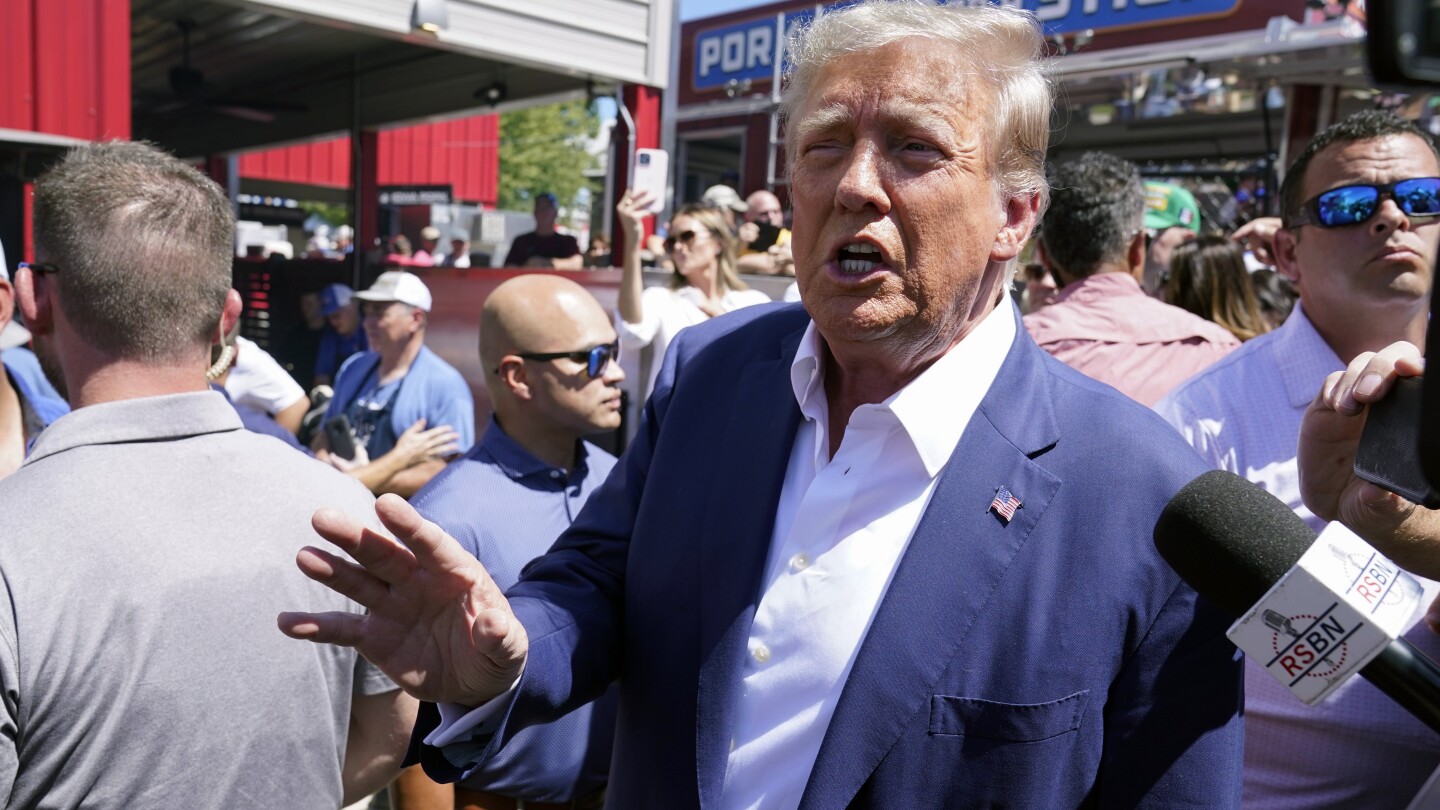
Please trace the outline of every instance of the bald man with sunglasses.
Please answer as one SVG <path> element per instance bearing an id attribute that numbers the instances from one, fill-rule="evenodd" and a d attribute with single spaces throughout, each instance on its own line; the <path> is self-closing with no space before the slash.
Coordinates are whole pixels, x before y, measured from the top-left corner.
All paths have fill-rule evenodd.
<path id="1" fill-rule="evenodd" d="M 547 550 L 617 463 L 615 457 L 581 437 L 619 428 L 621 417 L 619 345 L 608 314 L 588 292 L 575 282 L 557 276 L 530 273 L 508 280 L 493 291 L 483 306 L 480 323 L 480 352 L 494 413 L 479 442 L 426 485 L 410 502 L 422 515 L 441 526 L 484 565 L 502 589 L 514 584 L 527 563 Z M 518 799 L 527 807 L 600 807 L 608 769 L 616 708 L 614 687 L 601 700 L 586 704 L 554 722 L 524 730 L 507 750 L 456 787 L 456 808 L 513 807 Z M 425 778 L 413 767 L 404 781 Z"/>
<path id="2" fill-rule="evenodd" d="M 1297 447 L 1302 417 L 1328 375 L 1345 369 L 1352 359 L 1400 341 L 1423 346 L 1440 223 L 1440 158 L 1426 132 L 1389 114 L 1371 111 L 1356 114 L 1315 136 L 1286 174 L 1281 190 L 1283 222 L 1272 243 L 1279 271 L 1298 285 L 1300 301 L 1281 328 L 1254 339 L 1177 388 L 1155 407 L 1215 466 L 1246 476 L 1286 502 L 1317 531 L 1326 525 L 1302 503 L 1297 466 Z M 1440 738 L 1361 678 L 1350 680 L 1318 707 L 1305 706 L 1255 664 L 1247 664 L 1244 806 L 1259 808 L 1404 808 L 1440 762 Z M 1440 641 L 1425 628 L 1418 612 L 1406 638 L 1433 658 L 1440 657 Z M 1425 579 L 1426 603 L 1434 599 L 1440 587 Z"/>

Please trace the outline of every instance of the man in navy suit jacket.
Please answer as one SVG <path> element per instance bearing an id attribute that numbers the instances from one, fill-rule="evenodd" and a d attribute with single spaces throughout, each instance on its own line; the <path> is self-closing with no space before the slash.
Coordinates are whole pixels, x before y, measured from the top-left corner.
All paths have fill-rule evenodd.
<path id="1" fill-rule="evenodd" d="M 686 329 L 671 346 L 637 440 L 567 533 L 503 596 L 456 543 L 394 498 L 376 506 L 398 544 L 337 513 L 317 514 L 316 529 L 360 564 L 314 548 L 300 553 L 301 570 L 370 607 L 368 618 L 283 613 L 280 627 L 294 637 L 355 646 L 428 706 L 411 749 L 434 777 L 450 779 L 495 753 L 521 727 L 556 716 L 620 682 L 620 707 L 607 805 L 614 808 L 1065 807 L 1236 807 L 1241 753 L 1239 655 L 1222 635 L 1227 622 L 1163 564 L 1149 538 L 1160 509 L 1204 465 L 1161 421 L 1126 398 L 1048 358 L 1026 336 L 1006 295 L 1016 260 L 1046 198 L 1043 170 L 1051 95 L 1038 65 L 1041 41 L 1033 17 L 1010 8 L 866 2 L 823 15 L 793 45 L 786 106 L 797 269 L 804 307 L 756 307 Z"/>

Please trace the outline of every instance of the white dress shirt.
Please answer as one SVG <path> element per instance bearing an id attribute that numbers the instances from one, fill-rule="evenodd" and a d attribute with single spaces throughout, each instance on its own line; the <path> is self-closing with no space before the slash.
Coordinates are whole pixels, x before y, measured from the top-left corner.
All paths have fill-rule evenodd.
<path id="1" fill-rule="evenodd" d="M 770 544 L 766 577 L 749 639 L 721 805 L 724 810 L 797 808 L 852 665 L 901 557 L 923 513 L 939 475 L 995 377 L 1015 337 L 1014 313 L 1007 302 L 996 308 L 968 337 L 883 403 L 862 406 L 853 412 L 835 457 L 829 458 L 828 407 L 824 391 L 821 337 L 810 324 L 791 367 L 791 381 L 803 417 L 790 456 Z"/>
<path id="2" fill-rule="evenodd" d="M 1348 810 L 1381 810 L 1404 807 L 1440 761 L 1440 737 L 1361 677 L 1352 677 L 1316 707 L 1306 706 L 1258 665 L 1247 660 L 1245 675 L 1245 760 L 1242 805 L 1249 810 L 1306 810 L 1319 807 L 1344 807 Z M 1245 476 L 1290 506 L 1317 532 L 1328 525 L 1304 506 L 1300 494 L 1297 458 L 1300 421 L 1328 374 L 1346 367 L 1297 305 L 1281 328 L 1253 339 L 1173 391 L 1155 407 L 1211 465 Z M 1440 656 L 1440 640 L 1422 624 L 1424 609 L 1415 611 L 1407 626 L 1406 639 L 1432 658 Z M 1422 604 L 1427 605 L 1440 593 L 1437 583 L 1417 577 L 1423 588 Z"/>

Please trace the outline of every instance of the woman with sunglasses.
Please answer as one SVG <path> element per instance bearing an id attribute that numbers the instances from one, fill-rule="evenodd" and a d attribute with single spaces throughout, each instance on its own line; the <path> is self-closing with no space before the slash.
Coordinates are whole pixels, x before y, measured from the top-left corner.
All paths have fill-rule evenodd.
<path id="1" fill-rule="evenodd" d="M 626 193 L 615 209 L 626 234 L 616 327 L 622 349 L 630 352 L 653 346 L 650 367 L 639 393 L 641 403 L 649 396 L 669 343 L 680 329 L 746 306 L 770 302 L 769 296 L 747 287 L 736 274 L 736 242 L 718 209 L 693 205 L 684 206 L 672 218 L 665 246 L 675 268 L 669 286 L 644 289 L 640 253 L 643 236 L 643 220 L 654 199 L 649 192 L 632 190 Z"/>

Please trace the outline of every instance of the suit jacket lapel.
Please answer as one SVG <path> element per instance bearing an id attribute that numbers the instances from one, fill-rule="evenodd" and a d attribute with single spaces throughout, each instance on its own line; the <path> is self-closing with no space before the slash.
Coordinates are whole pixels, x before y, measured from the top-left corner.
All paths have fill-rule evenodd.
<path id="1" fill-rule="evenodd" d="M 718 804 L 728 760 L 736 686 L 757 602 L 776 511 L 800 417 L 790 381 L 790 368 L 804 328 L 780 342 L 778 357 L 750 363 L 728 401 L 733 403 L 727 424 L 719 433 L 713 457 L 705 462 L 726 476 L 716 487 L 701 523 L 699 567 L 700 595 L 700 659 L 697 704 L 697 774 L 701 807 L 714 807 Z"/>
<path id="2" fill-rule="evenodd" d="M 955 655 L 964 655 L 964 643 L 998 583 L 1059 488 L 1061 482 L 1031 459 L 1057 441 L 1058 430 L 1042 355 L 1021 326 L 1000 373 L 965 430 L 902 557 L 848 677 L 802 798 L 800 810 L 846 807 L 917 712 L 926 711 L 936 684 Z M 1021 500 L 1022 506 L 1007 524 L 988 508 L 1001 485 Z"/>

